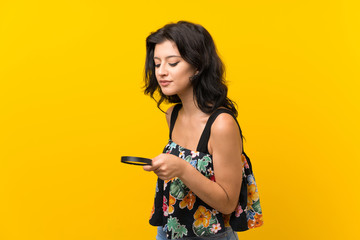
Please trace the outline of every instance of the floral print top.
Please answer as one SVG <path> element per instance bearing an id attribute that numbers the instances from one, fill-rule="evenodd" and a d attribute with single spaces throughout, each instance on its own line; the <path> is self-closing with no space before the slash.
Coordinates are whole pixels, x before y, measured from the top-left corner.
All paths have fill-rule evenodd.
<path id="1" fill-rule="evenodd" d="M 196 237 L 207 237 L 224 232 L 226 227 L 232 227 L 234 231 L 244 231 L 262 225 L 262 214 L 256 186 L 255 179 L 248 174 L 251 170 L 251 163 L 243 151 L 242 160 L 244 161 L 243 178 L 242 186 L 238 205 L 233 213 L 226 215 L 219 212 L 205 203 L 190 190 L 179 178 L 175 177 L 169 180 L 165 180 L 157 179 L 154 203 L 151 213 L 149 223 L 154 226 L 162 226 L 166 234 L 168 239 L 172 239 Z M 170 138 L 162 153 L 175 155 L 192 165 L 198 171 L 207 178 L 212 181 L 216 181 L 214 173 L 212 154 L 203 152 L 190 150 L 179 145 L 171 140 L 171 129 L 170 132 Z M 253 189 L 248 193 L 249 186 Z M 209 119 L 207 125 L 211 123 L 211 119 Z M 179 109 L 174 108 L 173 112 Z M 258 204 L 253 205 L 256 201 Z"/>

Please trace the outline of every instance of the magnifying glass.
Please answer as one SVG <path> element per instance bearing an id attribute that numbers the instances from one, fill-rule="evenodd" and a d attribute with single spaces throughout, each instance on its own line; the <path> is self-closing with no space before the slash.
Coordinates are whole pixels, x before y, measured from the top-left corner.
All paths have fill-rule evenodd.
<path id="1" fill-rule="evenodd" d="M 137 157 L 129 156 L 122 156 L 121 158 L 121 162 L 123 163 L 135 165 L 152 165 L 152 160 L 148 158 Z"/>

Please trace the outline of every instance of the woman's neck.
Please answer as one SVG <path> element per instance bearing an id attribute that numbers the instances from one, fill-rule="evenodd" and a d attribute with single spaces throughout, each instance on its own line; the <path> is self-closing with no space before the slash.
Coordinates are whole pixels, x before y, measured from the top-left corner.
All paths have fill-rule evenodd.
<path id="1" fill-rule="evenodd" d="M 192 90 L 187 92 L 189 93 L 185 94 L 178 95 L 180 99 L 182 104 L 182 107 L 183 115 L 187 117 L 185 118 L 202 117 L 208 114 L 201 111 L 197 104 L 196 99 L 194 99 Z"/>

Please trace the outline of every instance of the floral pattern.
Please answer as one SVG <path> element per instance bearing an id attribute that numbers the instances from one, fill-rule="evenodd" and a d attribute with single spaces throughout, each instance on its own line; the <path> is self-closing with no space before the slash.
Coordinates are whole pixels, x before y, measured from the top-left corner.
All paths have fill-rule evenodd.
<path id="1" fill-rule="evenodd" d="M 208 227 L 210 222 L 211 216 L 212 216 L 211 211 L 207 210 L 204 206 L 199 206 L 199 207 L 195 213 L 194 216 L 195 221 L 194 224 L 195 227 L 200 227 L 198 226 L 203 225 L 204 227 Z"/>
<path id="2" fill-rule="evenodd" d="M 167 200 L 165 196 L 163 196 L 163 208 L 162 206 L 164 216 L 168 216 L 168 205 L 166 204 L 167 202 Z"/>
<path id="3" fill-rule="evenodd" d="M 188 193 L 183 199 L 180 203 L 179 206 L 182 210 L 183 209 L 186 207 L 190 210 L 192 210 L 195 202 L 196 200 L 195 193 L 194 195 L 192 191 L 189 191 Z"/>
<path id="4" fill-rule="evenodd" d="M 191 151 L 191 157 L 194 158 L 198 156 L 199 156 L 200 152 L 198 151 Z"/>
<path id="5" fill-rule="evenodd" d="M 167 224 L 167 229 L 170 231 L 172 231 L 172 238 L 170 239 L 182 238 L 182 237 L 187 235 L 188 230 L 187 230 L 185 225 L 181 225 L 176 217 L 171 217 L 171 215 L 168 219 Z"/>
<path id="6" fill-rule="evenodd" d="M 221 230 L 221 227 L 219 223 L 217 224 L 213 224 L 211 230 L 211 232 L 216 233 L 220 230 Z"/>
<path id="7" fill-rule="evenodd" d="M 211 214 L 214 212 L 201 205 L 197 208 L 197 209 L 194 215 L 193 230 L 196 236 L 208 236 L 214 234 L 215 234 L 222 229 L 221 225 L 218 220 L 216 216 L 216 215 Z"/>
<path id="8" fill-rule="evenodd" d="M 169 197 L 169 202 L 168 213 L 171 214 L 174 212 L 174 206 L 172 206 L 176 203 L 176 199 L 171 195 Z"/>
<path id="9" fill-rule="evenodd" d="M 225 227 L 230 227 L 230 220 L 231 214 L 224 214 L 222 215 Z"/>
<path id="10" fill-rule="evenodd" d="M 243 210 L 240 204 L 239 203 L 235 211 L 235 216 L 237 217 L 241 216 L 240 215 L 243 211 Z"/>
<path id="11" fill-rule="evenodd" d="M 248 225 L 249 229 L 251 228 L 260 227 L 263 223 L 262 214 L 254 213 L 256 214 L 252 216 L 254 217 L 248 221 Z"/>
<path id="12" fill-rule="evenodd" d="M 262 226 L 263 224 L 262 210 L 260 204 L 259 195 L 257 187 L 254 176 L 252 172 L 251 166 L 249 164 L 250 160 L 244 152 L 242 155 L 242 159 L 244 163 L 243 176 L 243 180 L 247 185 L 246 191 L 247 193 L 247 198 L 246 207 L 243 211 L 241 204 L 240 203 L 236 209 L 235 214 L 236 217 L 240 217 L 241 214 L 245 213 L 247 221 L 247 229 L 244 230 Z M 240 190 L 243 191 L 243 189 Z"/>
<path id="13" fill-rule="evenodd" d="M 249 185 L 248 186 L 248 203 L 251 205 L 253 205 L 251 204 L 259 199 L 259 195 L 257 191 L 256 192 L 256 188 L 255 184 L 251 184 Z"/>
<path id="14" fill-rule="evenodd" d="M 239 201 L 237 206 L 233 213 L 229 214 L 223 214 L 208 205 L 199 198 L 177 177 L 165 181 L 158 179 L 156 186 L 156 190 L 155 199 L 150 218 L 150 224 L 157 226 L 163 226 L 167 234 L 167 239 L 174 239 L 190 237 L 205 237 L 224 232 L 226 227 L 232 227 L 234 231 L 243 231 L 263 225 L 263 217 L 259 199 L 259 195 L 254 176 L 253 177 L 250 161 L 244 152 L 242 158 L 244 164 L 243 173 L 243 185 L 240 192 Z M 168 143 L 165 147 L 163 153 L 172 154 L 181 158 L 210 180 L 215 182 L 215 176 L 211 154 L 190 150 L 176 144 L 170 139 Z"/>
<path id="15" fill-rule="evenodd" d="M 246 158 L 244 154 L 242 154 L 242 160 L 244 164 L 244 168 L 249 169 L 249 166 Z"/>
<path id="16" fill-rule="evenodd" d="M 158 179 L 155 198 L 155 204 L 161 204 L 161 207 L 154 207 L 155 213 L 151 214 L 150 224 L 166 226 L 165 230 L 169 239 L 173 239 L 186 237 L 209 236 L 225 231 L 224 221 L 220 221 L 222 214 L 215 209 L 211 208 L 193 193 L 177 176 L 173 178 L 165 181 Z M 197 151 L 193 151 L 180 146 L 171 141 L 170 139 L 163 152 L 169 154 L 173 154 L 183 159 L 210 180 L 215 181 L 211 155 Z M 161 189 L 163 191 L 157 191 Z"/>

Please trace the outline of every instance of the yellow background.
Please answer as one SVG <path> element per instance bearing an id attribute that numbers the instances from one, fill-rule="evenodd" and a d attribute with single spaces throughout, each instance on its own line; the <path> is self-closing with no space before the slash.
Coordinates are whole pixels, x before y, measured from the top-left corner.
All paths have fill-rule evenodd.
<path id="1" fill-rule="evenodd" d="M 84 1 L 75 0 L 49 1 L 41 0 L 23 1 L 1 0 L 0 5 L 0 239 L 72 240 L 155 239 L 156 228 L 148 224 L 155 191 L 156 175 L 144 171 L 139 167 L 119 163 L 121 155 L 132 155 L 152 158 L 160 154 L 168 139 L 168 132 L 165 117 L 152 100 L 142 92 L 145 52 L 145 37 L 167 23 L 186 20 L 202 24 L 212 35 L 227 69 L 229 95 L 239 106 L 239 121 L 246 139 L 244 147 L 252 162 L 259 190 L 264 219 L 262 227 L 238 234 L 240 239 L 354 239 L 358 236 L 360 158 L 359 154 L 360 26 L 359 1 L 193 1 Z"/>

